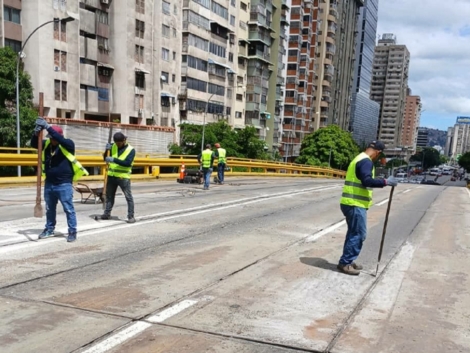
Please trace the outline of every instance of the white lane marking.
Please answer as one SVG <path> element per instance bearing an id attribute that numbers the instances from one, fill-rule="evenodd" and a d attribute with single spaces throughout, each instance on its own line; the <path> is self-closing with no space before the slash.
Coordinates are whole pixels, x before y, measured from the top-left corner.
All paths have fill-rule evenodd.
<path id="1" fill-rule="evenodd" d="M 212 208 L 218 205 L 223 205 L 228 203 L 223 203 L 207 205 L 201 207 L 197 207 L 181 210 L 163 213 L 152 215 L 155 217 L 166 214 L 179 213 L 178 214 L 160 218 L 141 221 L 131 224 L 126 224 L 111 228 L 116 231 L 120 231 L 128 228 L 161 222 L 177 218 L 192 216 L 209 212 L 219 211 L 231 208 L 238 207 L 269 200 L 307 193 L 314 191 L 323 191 L 336 188 L 339 186 L 333 186 L 324 188 L 308 189 L 304 191 L 277 194 L 277 196 L 270 197 L 270 196 L 263 197 L 240 203 L 233 203 L 237 201 L 232 201 L 231 204 L 220 207 Z M 64 241 L 64 239 L 55 238 L 53 239 L 49 239 L 37 242 L 29 242 L 5 247 L 0 249 L 0 254 L 8 253 L 13 251 L 36 246 L 48 245 L 52 242 L 60 241 Z M 89 231 L 83 234 L 78 234 L 78 239 L 88 236 L 111 231 L 108 227 L 104 227 Z M 188 211 L 196 209 L 198 211 L 191 212 L 187 212 Z M 143 216 L 147 218 L 151 216 Z"/>
<path id="2" fill-rule="evenodd" d="M 160 323 L 166 320 L 171 317 L 176 315 L 186 309 L 196 304 L 199 301 L 193 300 L 184 300 L 166 309 L 155 315 L 149 317 L 145 320 L 154 323 Z"/>
<path id="3" fill-rule="evenodd" d="M 323 230 L 319 232 L 314 234 L 311 236 L 307 238 L 305 242 L 313 242 L 317 240 L 321 237 L 337 229 L 346 224 L 346 220 L 342 220 Z"/>
<path id="4" fill-rule="evenodd" d="M 103 341 L 81 352 L 82 353 L 101 353 L 106 352 L 115 347 L 121 344 L 127 340 L 139 334 L 148 328 L 152 326 L 152 324 L 145 322 L 138 321 L 133 324 L 109 337 Z"/>
<path id="5" fill-rule="evenodd" d="M 404 191 L 403 194 L 410 192 L 412 189 L 408 189 Z"/>
<path id="6" fill-rule="evenodd" d="M 384 200 L 379 203 L 376 204 L 376 206 L 381 206 L 385 204 L 390 200 L 388 198 Z"/>

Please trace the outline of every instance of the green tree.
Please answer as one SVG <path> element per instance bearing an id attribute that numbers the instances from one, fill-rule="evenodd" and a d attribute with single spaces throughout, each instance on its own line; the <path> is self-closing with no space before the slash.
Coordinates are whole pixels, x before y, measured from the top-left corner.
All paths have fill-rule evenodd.
<path id="1" fill-rule="evenodd" d="M 468 153 L 463 154 L 459 159 L 458 163 L 461 167 L 465 169 L 467 173 L 470 173 L 470 152 L 466 152 Z"/>
<path id="2" fill-rule="evenodd" d="M 17 54 L 9 47 L 0 48 L 0 146 L 5 147 L 16 147 L 17 143 L 16 112 L 16 72 Z M 30 138 L 35 125 L 35 121 L 37 117 L 37 112 L 34 108 L 32 101 L 33 97 L 33 88 L 31 83 L 29 74 L 25 72 L 20 65 L 19 77 L 20 93 L 19 99 L 20 111 L 20 146 L 25 147 Z M 10 167 L 6 168 L 0 168 L 0 175 L 15 175 L 16 171 L 16 167 Z M 25 174 L 30 174 L 33 170 L 30 168 L 22 168 Z"/>
<path id="3" fill-rule="evenodd" d="M 271 159 L 266 151 L 267 150 L 265 142 L 259 139 L 256 128 L 249 126 L 243 129 L 235 130 L 223 120 L 219 122 L 206 124 L 205 128 L 204 145 L 209 144 L 213 145 L 218 142 L 227 150 L 227 156 L 243 158 L 260 159 Z M 169 144 L 169 150 L 171 154 L 197 155 L 201 152 L 202 130 L 202 126 L 184 123 L 180 125 L 181 133 L 180 144 Z"/>
<path id="4" fill-rule="evenodd" d="M 306 164 L 318 166 L 328 166 L 331 152 L 331 167 L 333 168 L 346 170 L 349 164 L 360 151 L 358 146 L 352 138 L 351 134 L 341 129 L 335 125 L 331 125 L 324 128 L 320 129 L 313 133 L 308 135 L 303 141 L 301 146 L 300 155 L 295 162 L 302 164 Z"/>
<path id="5" fill-rule="evenodd" d="M 414 161 L 418 162 L 423 163 L 423 153 L 424 155 L 424 163 L 423 168 L 425 169 L 433 167 L 438 165 L 441 164 L 440 152 L 433 148 L 429 147 L 425 147 L 412 156 L 410 157 L 410 161 Z"/>
<path id="6" fill-rule="evenodd" d="M 408 164 L 405 160 L 399 159 L 390 159 L 386 164 L 386 168 L 389 169 L 394 168 L 405 165 L 409 165 Z"/>

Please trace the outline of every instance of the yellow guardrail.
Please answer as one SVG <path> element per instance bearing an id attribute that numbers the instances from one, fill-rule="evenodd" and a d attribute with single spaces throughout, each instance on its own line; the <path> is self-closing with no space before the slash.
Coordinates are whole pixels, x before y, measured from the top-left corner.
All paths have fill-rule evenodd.
<path id="1" fill-rule="evenodd" d="M 227 157 L 227 166 L 231 169 L 225 174 L 236 176 L 278 176 L 301 177 L 338 178 L 345 178 L 345 172 L 340 170 L 290 163 L 250 159 L 236 158 Z M 187 168 L 196 167 L 200 166 L 196 156 L 178 156 L 174 155 L 168 156 L 145 154 L 139 153 L 134 160 L 134 168 L 139 170 L 132 174 L 132 179 L 171 178 L 178 178 L 178 173 L 160 173 L 160 168 L 165 167 L 173 167 L 179 171 L 182 164 Z M 99 170 L 95 170 L 96 174 L 84 177 L 83 181 L 103 180 L 102 174 L 105 169 L 105 163 L 102 155 L 103 151 L 94 151 L 94 156 L 91 151 L 76 151 L 77 158 L 84 167 L 94 168 L 99 168 Z M 6 148 L 0 148 L 0 167 L 11 166 L 28 166 L 33 167 L 37 166 L 37 154 L 35 149 L 22 149 L 25 153 L 18 154 L 14 153 L 1 153 Z M 35 177 L 0 177 L 0 184 L 6 184 L 31 183 L 35 182 Z"/>

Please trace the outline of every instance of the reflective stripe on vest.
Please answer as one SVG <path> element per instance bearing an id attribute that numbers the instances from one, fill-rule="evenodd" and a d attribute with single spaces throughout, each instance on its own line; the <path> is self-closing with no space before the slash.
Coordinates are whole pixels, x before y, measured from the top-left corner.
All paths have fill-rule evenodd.
<path id="1" fill-rule="evenodd" d="M 212 155 L 213 154 L 212 150 L 204 150 L 202 153 L 201 159 L 202 161 L 202 167 L 205 168 L 209 168 L 211 167 Z"/>
<path id="2" fill-rule="evenodd" d="M 218 151 L 218 163 L 224 163 L 225 165 L 226 161 L 226 150 L 222 148 L 219 148 Z"/>
<path id="3" fill-rule="evenodd" d="M 116 177 L 123 179 L 129 179 L 132 171 L 132 166 L 134 162 L 133 160 L 130 167 L 126 167 L 122 166 L 116 163 L 109 163 L 108 170 L 108 176 Z M 111 150 L 111 156 L 114 158 L 118 158 L 121 160 L 125 160 L 130 153 L 134 148 L 129 144 L 121 155 L 118 155 L 118 148 L 116 144 L 113 144 Z"/>
<path id="4" fill-rule="evenodd" d="M 356 175 L 356 167 L 358 162 L 362 160 L 370 157 L 365 153 L 361 153 L 351 162 L 348 168 L 347 172 L 341 200 L 341 204 L 351 206 L 361 207 L 367 209 L 371 207 L 372 203 L 372 188 L 368 188 L 363 186 L 361 182 Z M 372 173 L 372 177 L 375 178 L 375 168 L 373 168 Z"/>
<path id="5" fill-rule="evenodd" d="M 58 145 L 62 153 L 67 159 L 71 163 L 73 172 L 73 181 L 78 181 L 81 177 L 89 175 L 88 171 L 81 165 L 73 154 L 68 151 L 63 147 L 60 145 Z M 43 148 L 42 155 L 42 175 L 44 178 L 45 174 L 45 151 L 47 147 L 48 147 L 50 143 L 50 139 L 47 139 Z"/>

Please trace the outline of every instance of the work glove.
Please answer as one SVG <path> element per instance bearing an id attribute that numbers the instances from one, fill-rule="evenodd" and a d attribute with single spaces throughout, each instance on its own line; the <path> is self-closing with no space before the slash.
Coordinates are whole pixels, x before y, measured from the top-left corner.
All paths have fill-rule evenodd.
<path id="1" fill-rule="evenodd" d="M 35 129 L 34 130 L 35 135 L 37 135 L 44 129 L 40 126 L 36 125 Z"/>
<path id="2" fill-rule="evenodd" d="M 46 129 L 47 130 L 50 126 L 44 118 L 40 117 L 39 116 L 36 120 L 36 126 L 38 126 L 42 128 L 42 129 Z"/>
<path id="3" fill-rule="evenodd" d="M 106 150 L 110 150 L 112 148 L 112 144 L 108 143 L 106 145 Z"/>
<path id="4" fill-rule="evenodd" d="M 106 163 L 111 163 L 115 160 L 114 159 L 113 157 L 109 157 L 109 156 L 105 158 Z"/>
<path id="5" fill-rule="evenodd" d="M 398 185 L 398 183 L 396 179 L 392 176 L 390 176 L 390 177 L 386 179 L 386 185 L 388 186 L 392 186 L 394 187 Z"/>

